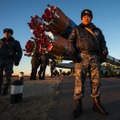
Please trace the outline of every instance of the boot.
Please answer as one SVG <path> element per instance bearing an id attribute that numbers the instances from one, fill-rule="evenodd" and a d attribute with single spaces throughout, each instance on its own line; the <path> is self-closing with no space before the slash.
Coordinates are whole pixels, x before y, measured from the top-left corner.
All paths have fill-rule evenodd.
<path id="1" fill-rule="evenodd" d="M 8 89 L 9 85 L 7 85 L 3 87 L 2 95 L 4 96 L 8 94 Z"/>
<path id="2" fill-rule="evenodd" d="M 8 89 L 3 89 L 2 95 L 4 96 L 8 94 Z"/>
<path id="3" fill-rule="evenodd" d="M 98 97 L 93 97 L 93 103 L 94 101 L 93 110 L 103 114 L 106 115 L 108 115 L 109 114 L 101 104 L 99 95 Z"/>
<path id="4" fill-rule="evenodd" d="M 0 95 L 1 93 L 1 84 L 0 86 Z"/>
<path id="5" fill-rule="evenodd" d="M 73 112 L 73 116 L 74 118 L 78 118 L 80 115 L 81 112 L 82 114 L 82 99 L 77 99 L 79 100 L 75 100 L 75 108 Z"/>

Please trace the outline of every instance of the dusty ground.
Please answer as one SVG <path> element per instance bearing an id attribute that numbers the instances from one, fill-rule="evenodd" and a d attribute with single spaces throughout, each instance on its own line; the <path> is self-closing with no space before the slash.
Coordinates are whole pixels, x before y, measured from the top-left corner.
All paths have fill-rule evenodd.
<path id="1" fill-rule="evenodd" d="M 37 96 L 33 96 L 35 97 L 31 97 L 25 98 L 23 102 L 15 104 L 10 104 L 9 99 L 7 98 L 3 98 L 5 99 L 0 100 L 0 120 L 48 120 L 47 116 L 49 111 L 49 110 L 54 103 L 53 99 L 49 96 L 48 95 L 45 99 L 45 97 Z"/>
<path id="2" fill-rule="evenodd" d="M 11 94 L 10 96 L 10 94 L 6 96 L 0 96 L 0 120 L 48 120 L 48 114 L 50 110 L 50 109 L 55 103 L 54 98 L 53 100 L 55 93 L 54 95 L 54 90 L 53 88 L 55 84 L 56 78 L 52 78 L 52 79 L 53 80 L 49 79 L 42 81 L 38 80 L 34 81 L 26 80 L 24 83 L 24 88 L 23 101 L 15 104 L 11 104 L 10 101 Z"/>

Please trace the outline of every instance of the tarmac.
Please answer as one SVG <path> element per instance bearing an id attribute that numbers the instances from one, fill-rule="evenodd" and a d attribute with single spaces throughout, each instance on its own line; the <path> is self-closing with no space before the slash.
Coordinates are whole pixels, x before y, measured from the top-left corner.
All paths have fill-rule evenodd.
<path id="1" fill-rule="evenodd" d="M 58 77 L 60 76 L 56 77 L 46 77 L 46 79 L 44 80 L 29 80 L 24 82 L 24 90 L 23 95 L 24 99 L 26 97 L 30 97 L 38 95 L 43 96 L 49 95 L 54 96 L 54 94 L 56 94 L 58 90 L 58 88 L 61 82 L 62 77 Z"/>
<path id="2" fill-rule="evenodd" d="M 62 79 L 62 76 L 57 76 L 59 77 L 46 77 L 45 80 L 29 80 L 29 77 L 24 77 L 23 85 L 22 83 L 19 87 L 19 85 L 14 85 L 13 84 L 14 81 L 18 80 L 18 77 L 12 77 L 12 81 L 9 91 L 8 95 L 4 96 L 0 95 L 0 120 L 47 120 L 49 119 L 48 114 L 50 110 L 55 103 L 54 97 L 58 94 L 58 89 Z M 15 99 L 14 100 L 12 99 L 13 102 L 16 98 L 19 98 L 17 103 L 12 102 L 12 103 L 10 102 L 14 95 Z M 20 98 L 20 96 L 18 97 L 18 95 L 15 91 L 19 92 L 22 96 Z M 13 86 L 16 88 L 14 89 L 10 89 L 14 87 Z M 10 93 L 14 93 L 14 94 L 12 94 Z M 22 87 L 22 91 L 21 89 Z M 22 98 L 22 102 L 21 100 Z"/>
<path id="3" fill-rule="evenodd" d="M 90 90 L 89 79 L 86 80 L 85 88 L 86 86 L 85 92 L 85 96 L 83 99 L 83 112 L 77 120 L 120 120 L 120 79 L 116 78 L 102 78 L 101 81 L 101 102 L 105 108 L 109 111 L 109 115 L 107 116 L 104 115 L 96 112 L 92 110 L 92 106 L 93 104 L 92 99 L 90 95 Z M 73 120 L 72 112 L 73 110 L 73 99 L 74 81 L 74 76 L 69 76 L 67 77 L 63 77 L 61 84 L 59 88 L 59 94 L 56 98 L 56 103 L 50 111 L 51 111 L 49 115 L 49 120 Z"/>
<path id="4" fill-rule="evenodd" d="M 48 98 L 53 100 L 54 102 L 55 103 L 48 106 L 49 102 L 45 101 L 43 102 L 48 102 L 44 105 L 46 105 L 47 113 L 46 117 L 40 118 L 42 119 L 35 117 L 32 119 L 37 120 L 73 120 L 72 114 L 73 108 L 73 100 L 74 80 L 74 76 L 60 76 L 56 77 L 46 77 L 46 79 L 44 80 L 28 80 L 24 81 L 23 100 L 24 104 L 26 104 L 27 98 L 34 98 L 35 100 L 35 96 L 40 96 L 41 100 L 46 100 L 41 98 L 46 98 L 46 96 L 50 96 Z M 89 79 L 86 80 L 85 88 L 86 86 L 85 92 L 85 96 L 83 99 L 83 112 L 77 120 L 120 120 L 120 79 L 116 78 L 102 78 L 101 81 L 101 101 L 103 105 L 109 112 L 109 116 L 106 116 L 99 113 L 97 113 L 92 110 L 92 106 L 93 104 L 92 99 L 90 95 L 90 90 Z M 44 112 L 42 108 L 41 108 L 39 112 L 43 114 L 44 114 Z M 1 100 L 5 98 L 9 98 L 10 97 L 9 95 L 7 96 L 2 98 Z M 23 120 L 33 120 L 28 118 L 26 119 Z"/>

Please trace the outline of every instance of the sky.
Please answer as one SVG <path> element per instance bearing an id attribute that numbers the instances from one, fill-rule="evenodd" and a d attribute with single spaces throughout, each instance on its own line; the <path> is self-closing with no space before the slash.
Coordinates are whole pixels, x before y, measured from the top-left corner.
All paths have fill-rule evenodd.
<path id="1" fill-rule="evenodd" d="M 20 41 L 23 50 L 24 48 L 26 43 L 33 35 L 30 31 L 29 26 L 26 24 L 31 21 L 30 16 L 32 16 L 37 15 L 41 17 L 47 7 L 47 4 L 53 5 L 59 7 L 65 14 L 67 16 L 71 19 L 78 25 L 81 23 L 80 15 L 82 10 L 87 8 L 88 9 L 92 10 L 93 14 L 93 18 L 92 22 L 98 27 L 101 29 L 105 37 L 107 45 L 109 51 L 109 55 L 110 55 L 118 59 L 120 59 L 120 15 L 120 9 L 119 4 L 120 6 L 120 0 L 0 0 L 0 38 L 4 37 L 3 36 L 3 29 L 6 28 L 11 28 L 15 31 L 13 36 L 15 39 Z M 24 56 L 24 52 L 20 63 L 18 67 L 14 66 L 14 74 L 18 74 L 22 71 L 26 74 L 30 74 L 31 70 L 31 57 L 28 57 Z M 48 66 L 46 71 L 48 74 L 50 70 Z"/>

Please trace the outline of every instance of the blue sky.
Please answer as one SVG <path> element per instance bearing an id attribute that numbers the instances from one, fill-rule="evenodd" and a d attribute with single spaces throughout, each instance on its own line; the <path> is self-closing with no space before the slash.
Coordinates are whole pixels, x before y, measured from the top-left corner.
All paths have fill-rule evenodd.
<path id="1" fill-rule="evenodd" d="M 0 38 L 4 37 L 3 36 L 3 28 L 9 27 L 13 29 L 14 33 L 13 37 L 20 41 L 22 47 L 23 49 L 26 43 L 33 35 L 30 31 L 29 27 L 28 27 L 27 23 L 30 22 L 30 16 L 39 15 L 37 16 L 42 16 L 42 15 L 44 11 L 46 7 L 47 9 L 47 4 L 54 5 L 58 7 L 71 19 L 78 25 L 81 21 L 80 16 L 82 10 L 86 8 L 91 9 L 93 12 L 93 21 L 92 21 L 95 25 L 101 29 L 106 39 L 107 45 L 109 52 L 110 55 L 118 59 L 120 59 L 120 22 L 120 9 L 119 4 L 120 6 L 120 1 L 118 0 L 69 0 L 0 0 Z M 15 74 L 17 74 L 21 71 L 25 71 L 25 74 L 29 74 L 31 70 L 31 64 L 30 62 L 31 58 L 29 58 L 23 55 L 22 59 L 19 66 L 17 67 L 14 66 L 14 70 Z M 49 72 L 49 66 L 46 71 Z"/>

